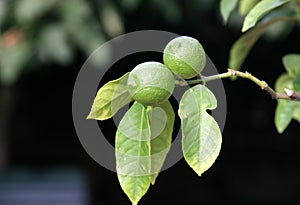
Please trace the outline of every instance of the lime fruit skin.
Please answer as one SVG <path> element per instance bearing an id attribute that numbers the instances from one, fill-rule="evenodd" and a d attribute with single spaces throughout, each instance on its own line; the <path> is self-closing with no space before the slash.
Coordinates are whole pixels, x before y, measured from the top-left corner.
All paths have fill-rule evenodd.
<path id="1" fill-rule="evenodd" d="M 170 41 L 167 45 L 164 50 L 163 61 L 164 59 L 164 64 L 168 66 L 171 71 L 185 79 L 189 79 L 196 76 L 198 74 L 203 70 L 206 64 L 206 55 L 204 50 L 202 46 L 199 41 L 191 37 L 186 36 L 182 36 L 174 39 Z"/>
<path id="2" fill-rule="evenodd" d="M 144 105 L 156 105 L 161 103 L 165 101 L 170 97 L 173 92 L 175 85 L 175 80 L 173 75 L 171 71 L 164 64 L 157 62 L 146 62 L 138 65 L 130 72 L 127 83 L 127 87 L 129 92 L 133 99 L 140 103 Z"/>

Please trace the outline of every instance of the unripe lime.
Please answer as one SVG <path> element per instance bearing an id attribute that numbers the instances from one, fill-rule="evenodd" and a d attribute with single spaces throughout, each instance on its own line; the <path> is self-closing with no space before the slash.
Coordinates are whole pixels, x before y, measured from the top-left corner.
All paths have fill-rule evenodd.
<path id="1" fill-rule="evenodd" d="M 130 73 L 128 78 L 127 85 L 128 90 L 132 97 L 137 101 L 145 105 L 154 105 L 162 103 L 170 97 L 174 89 L 175 85 L 175 81 L 174 77 L 172 73 L 165 65 L 158 62 L 146 62 L 136 66 Z"/>
<path id="2" fill-rule="evenodd" d="M 182 36 L 174 39 L 169 42 L 165 48 L 163 58 L 165 66 L 166 65 L 176 74 L 180 76 L 185 79 L 188 79 L 194 77 L 202 71 L 205 66 L 206 62 L 206 57 L 205 52 L 202 46 L 199 41 L 191 37 Z"/>

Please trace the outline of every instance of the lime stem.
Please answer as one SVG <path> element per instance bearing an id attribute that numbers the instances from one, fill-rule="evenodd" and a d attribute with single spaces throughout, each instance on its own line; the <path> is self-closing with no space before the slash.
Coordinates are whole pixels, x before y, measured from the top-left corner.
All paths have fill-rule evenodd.
<path id="1" fill-rule="evenodd" d="M 210 76 L 202 76 L 199 79 L 186 81 L 187 85 L 200 84 L 205 84 L 211 81 L 212 81 L 224 78 L 234 77 L 234 76 L 243 78 L 248 79 L 253 82 L 261 88 L 261 89 L 266 91 L 271 95 L 272 99 L 282 99 L 289 100 L 300 101 L 300 92 L 297 92 L 293 90 L 285 89 L 285 93 L 278 93 L 275 91 L 270 87 L 268 85 L 265 81 L 260 80 L 248 72 L 243 72 L 230 69 L 228 69 L 228 72 Z"/>

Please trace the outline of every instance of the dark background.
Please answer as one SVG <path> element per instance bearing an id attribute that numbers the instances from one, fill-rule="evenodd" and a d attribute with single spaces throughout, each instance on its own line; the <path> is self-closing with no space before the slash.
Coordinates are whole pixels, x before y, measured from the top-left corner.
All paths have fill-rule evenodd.
<path id="1" fill-rule="evenodd" d="M 139 204 L 217 204 L 221 203 L 232 204 L 300 204 L 300 157 L 299 152 L 300 140 L 299 136 L 300 128 L 299 123 L 293 122 L 281 136 L 277 133 L 273 122 L 276 102 L 266 93 L 249 81 L 241 79 L 235 81 L 223 80 L 227 98 L 227 118 L 223 136 L 222 149 L 216 163 L 199 178 L 182 159 L 174 166 L 160 174 L 156 183 L 141 200 Z M 56 63 L 43 64 L 43 69 L 25 70 L 13 87 L 15 93 L 12 105 L 12 114 L 8 120 L 7 139 L 7 160 L 6 164 L 0 173 L 0 194 L 6 187 L 5 182 L 10 175 L 17 170 L 26 170 L 28 176 L 36 181 L 55 169 L 70 170 L 77 170 L 82 178 L 85 195 L 85 204 L 131 204 L 119 186 L 116 174 L 102 167 L 90 158 L 81 145 L 76 135 L 72 119 L 72 109 L 71 105 L 73 86 L 77 75 L 86 58 L 79 50 L 75 59 L 70 65 L 62 66 Z M 190 2 L 179 1 L 182 12 L 181 19 L 175 23 L 170 23 L 163 18 L 162 13 L 151 7 L 149 1 L 145 1 L 133 12 L 123 12 L 125 33 L 129 32 L 148 29 L 163 30 L 194 37 L 200 41 L 219 72 L 226 72 L 229 51 L 230 47 L 240 34 L 238 30 L 223 25 L 218 9 L 217 3 L 199 13 Z M 299 29 L 295 29 L 284 41 L 269 41 L 262 39 L 257 43 L 244 64 L 243 71 L 247 70 L 266 81 L 273 87 L 275 81 L 280 73 L 284 72 L 281 57 L 286 53 L 299 51 Z M 129 69 L 135 61 L 144 61 L 152 57 L 157 60 L 157 54 L 139 54 L 122 61 L 123 70 Z M 18 186 L 18 178 L 13 182 Z M 113 129 L 108 127 L 106 133 Z"/>

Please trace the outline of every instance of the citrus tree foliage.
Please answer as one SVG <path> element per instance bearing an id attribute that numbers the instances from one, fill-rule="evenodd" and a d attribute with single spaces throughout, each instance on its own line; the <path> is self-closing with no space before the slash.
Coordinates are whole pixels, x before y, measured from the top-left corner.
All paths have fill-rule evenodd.
<path id="1" fill-rule="evenodd" d="M 8 85 L 15 82 L 24 69 L 28 70 L 41 67 L 53 63 L 56 65 L 69 65 L 76 60 L 79 51 L 84 56 L 88 56 L 97 48 L 107 40 L 124 33 L 124 21 L 123 17 L 125 12 L 135 12 L 141 4 L 146 2 L 146 0 L 119 0 L 115 1 L 105 0 L 8 0 L 0 0 L 0 83 Z M 176 23 L 181 17 L 181 9 L 177 1 L 169 0 L 162 1 L 158 0 L 148 2 L 149 6 L 159 12 L 170 23 Z"/>
<path id="2" fill-rule="evenodd" d="M 232 46 L 230 50 L 230 54 L 228 66 L 232 69 L 240 70 L 247 56 L 259 38 L 264 35 L 268 38 L 275 40 L 284 36 L 300 25 L 300 0 L 244 0 L 240 1 L 234 0 L 220 0 L 220 9 L 224 22 L 226 23 L 230 20 L 230 16 L 233 12 L 237 11 L 241 17 L 244 16 L 243 25 L 241 25 L 241 30 L 243 33 Z M 300 55 L 295 53 L 291 54 L 286 54 L 282 59 L 283 65 L 286 71 L 287 72 L 278 77 L 275 87 L 277 92 L 284 92 L 285 87 L 296 91 L 300 91 L 300 75 L 299 71 Z M 278 100 L 278 103 L 275 114 L 275 124 L 279 133 L 282 133 L 287 127 L 293 119 L 299 122 L 300 114 L 299 102 L 296 102 L 284 100 Z"/>
<path id="3" fill-rule="evenodd" d="M 158 175 L 163 165 L 171 146 L 175 115 L 172 105 L 168 100 L 174 89 L 175 77 L 176 73 L 183 74 L 175 78 L 182 78 L 181 81 L 186 81 L 182 77 L 198 75 L 203 69 L 206 62 L 205 57 L 205 53 L 200 43 L 195 39 L 183 36 L 176 38 L 169 42 L 166 47 L 164 55 L 175 55 L 172 57 L 164 58 L 164 64 L 156 62 L 147 62 L 137 65 L 129 74 L 127 73 L 120 78 L 109 82 L 99 89 L 92 106 L 91 111 L 87 118 L 91 119 L 104 120 L 112 117 L 121 108 L 133 100 L 135 101 L 125 114 L 119 124 L 115 137 L 115 144 L 116 166 L 119 182 L 123 190 L 133 204 L 137 204 L 147 191 L 151 185 L 154 185 Z M 187 89 L 180 100 L 178 114 L 181 120 L 182 132 L 182 150 L 184 158 L 188 164 L 199 176 L 209 169 L 214 163 L 220 152 L 222 140 L 221 131 L 216 121 L 207 111 L 217 108 L 217 101 L 213 93 L 204 85 L 199 84 Z M 170 54 L 170 47 L 172 47 L 172 54 Z M 200 52 L 195 53 L 195 49 Z"/>
<path id="4" fill-rule="evenodd" d="M 54 62 L 61 65 L 66 65 L 70 63 L 74 60 L 77 49 L 88 55 L 95 49 L 105 41 L 104 34 L 101 30 L 101 22 L 96 17 L 97 13 L 95 13 L 90 2 L 83 0 L 63 0 L 65 1 L 53 0 L 42 1 L 34 0 L 7 0 L 1 1 L 2 19 L 0 16 L 1 35 L 0 54 L 0 81 L 4 84 L 11 84 L 15 82 L 23 69 L 27 67 L 38 67 L 38 64 L 44 64 Z M 96 10 L 100 13 L 100 9 Z"/>

